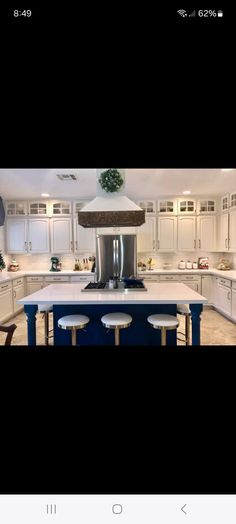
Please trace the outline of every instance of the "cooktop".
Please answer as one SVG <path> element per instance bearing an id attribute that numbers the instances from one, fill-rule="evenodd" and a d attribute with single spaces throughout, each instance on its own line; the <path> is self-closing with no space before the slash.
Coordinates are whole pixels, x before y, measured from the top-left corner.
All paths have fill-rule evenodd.
<path id="1" fill-rule="evenodd" d="M 124 291 L 122 292 L 129 291 L 147 291 L 147 289 L 143 283 L 144 282 L 138 281 L 136 282 L 132 282 L 132 284 L 128 283 L 120 282 L 118 282 L 118 288 L 109 288 L 109 283 L 99 282 L 90 282 L 80 291 L 85 292 L 94 291 L 99 290 L 99 292 L 115 292 Z"/>

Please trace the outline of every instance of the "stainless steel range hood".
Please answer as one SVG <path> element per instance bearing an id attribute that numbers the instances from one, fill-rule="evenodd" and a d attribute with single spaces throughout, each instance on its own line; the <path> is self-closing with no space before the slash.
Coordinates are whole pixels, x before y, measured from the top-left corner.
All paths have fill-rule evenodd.
<path id="1" fill-rule="evenodd" d="M 78 212 L 78 223 L 85 228 L 98 227 L 108 227 L 117 226 L 122 227 L 139 226 L 145 223 L 145 211 L 143 210 L 125 195 L 125 187 L 123 187 L 121 191 L 111 193 L 107 193 L 102 189 L 98 180 L 103 169 L 97 169 L 97 196 L 88 204 Z M 124 170 L 120 169 L 118 170 L 122 174 L 125 186 L 125 174 Z"/>

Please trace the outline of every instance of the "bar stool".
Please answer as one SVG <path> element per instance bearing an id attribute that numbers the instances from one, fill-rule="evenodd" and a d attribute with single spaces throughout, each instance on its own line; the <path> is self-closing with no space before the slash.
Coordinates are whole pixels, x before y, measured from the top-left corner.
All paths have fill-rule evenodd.
<path id="1" fill-rule="evenodd" d="M 177 304 L 177 314 L 179 314 L 185 316 L 185 333 L 184 333 L 180 331 L 178 333 L 184 336 L 184 339 L 186 343 L 186 345 L 190 345 L 190 326 L 191 312 L 190 308 L 188 304 Z M 182 341 L 183 340 L 177 337 L 179 339 L 178 340 Z"/>
<path id="2" fill-rule="evenodd" d="M 44 319 L 44 331 L 45 345 L 49 345 L 49 338 L 53 336 L 53 334 L 49 335 L 50 331 L 54 331 L 53 330 L 49 330 L 49 313 L 53 311 L 53 305 L 51 304 L 39 304 L 38 307 L 38 311 L 39 313 L 43 313 Z"/>
<path id="3" fill-rule="evenodd" d="M 84 329 L 87 324 L 90 320 L 87 316 L 83 315 L 79 315 L 75 314 L 76 315 L 69 315 L 62 317 L 58 320 L 58 327 L 62 329 L 69 330 L 71 330 L 72 340 L 72 345 L 76 347 L 77 330 Z"/>
<path id="4" fill-rule="evenodd" d="M 154 329 L 160 329 L 161 331 L 161 344 L 162 346 L 166 346 L 166 332 L 169 330 L 176 330 L 179 325 L 179 322 L 176 316 L 171 315 L 167 314 L 153 314 L 155 315 L 150 315 L 147 319 L 147 321 L 151 324 Z"/>
<path id="5" fill-rule="evenodd" d="M 128 314 L 120 312 L 115 312 L 113 313 L 109 313 L 103 316 L 102 315 L 101 321 L 106 328 L 115 330 L 115 344 L 117 347 L 120 343 L 120 329 L 128 328 L 130 325 L 132 321 L 132 317 Z"/>

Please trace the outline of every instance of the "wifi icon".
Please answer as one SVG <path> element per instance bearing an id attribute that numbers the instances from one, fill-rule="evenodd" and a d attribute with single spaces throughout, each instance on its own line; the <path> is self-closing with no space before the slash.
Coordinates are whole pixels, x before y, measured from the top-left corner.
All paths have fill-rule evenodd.
<path id="1" fill-rule="evenodd" d="M 186 10 L 181 9 L 176 12 L 181 16 L 184 17 L 188 16 Z"/>

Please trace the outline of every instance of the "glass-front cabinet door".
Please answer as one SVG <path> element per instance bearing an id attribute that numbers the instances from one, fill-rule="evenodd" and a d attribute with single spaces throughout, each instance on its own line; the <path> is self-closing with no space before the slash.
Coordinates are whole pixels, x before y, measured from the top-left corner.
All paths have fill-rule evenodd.
<path id="1" fill-rule="evenodd" d="M 202 199 L 197 201 L 197 208 L 198 214 L 206 214 L 215 213 L 216 211 L 216 200 L 212 199 Z"/>
<path id="2" fill-rule="evenodd" d="M 195 214 L 196 212 L 196 201 L 192 199 L 179 199 L 178 202 L 178 213 L 181 215 L 191 214 Z"/>
<path id="3" fill-rule="evenodd" d="M 221 197 L 221 212 L 227 211 L 229 207 L 229 194 L 226 194 Z"/>
<path id="4" fill-rule="evenodd" d="M 145 210 L 145 214 L 150 215 L 155 215 L 156 213 L 156 204 L 155 200 L 142 200 L 138 201 L 137 200 L 137 205 L 143 209 Z"/>
<path id="5" fill-rule="evenodd" d="M 236 192 L 232 193 L 230 195 L 230 208 L 236 208 Z"/>
<path id="6" fill-rule="evenodd" d="M 38 201 L 32 201 L 34 202 L 29 202 L 29 215 L 40 215 L 38 216 L 47 215 L 48 213 L 48 205 L 46 202 Z"/>
<path id="7" fill-rule="evenodd" d="M 158 214 L 165 215 L 169 214 L 170 215 L 175 215 L 177 212 L 177 203 L 175 199 L 161 199 L 163 200 L 158 200 Z"/>
<path id="8" fill-rule="evenodd" d="M 59 201 L 56 201 L 52 202 L 51 207 L 51 214 L 54 216 L 67 215 L 71 214 L 71 202 L 58 200 Z"/>
<path id="9" fill-rule="evenodd" d="M 8 201 L 6 204 L 6 215 L 9 216 L 23 216 L 27 215 L 27 202 L 23 201 Z"/>
<path id="10" fill-rule="evenodd" d="M 90 200 L 82 200 L 78 201 L 74 201 L 73 204 L 73 213 L 77 213 L 82 209 L 83 209 L 84 206 L 88 204 Z"/>

